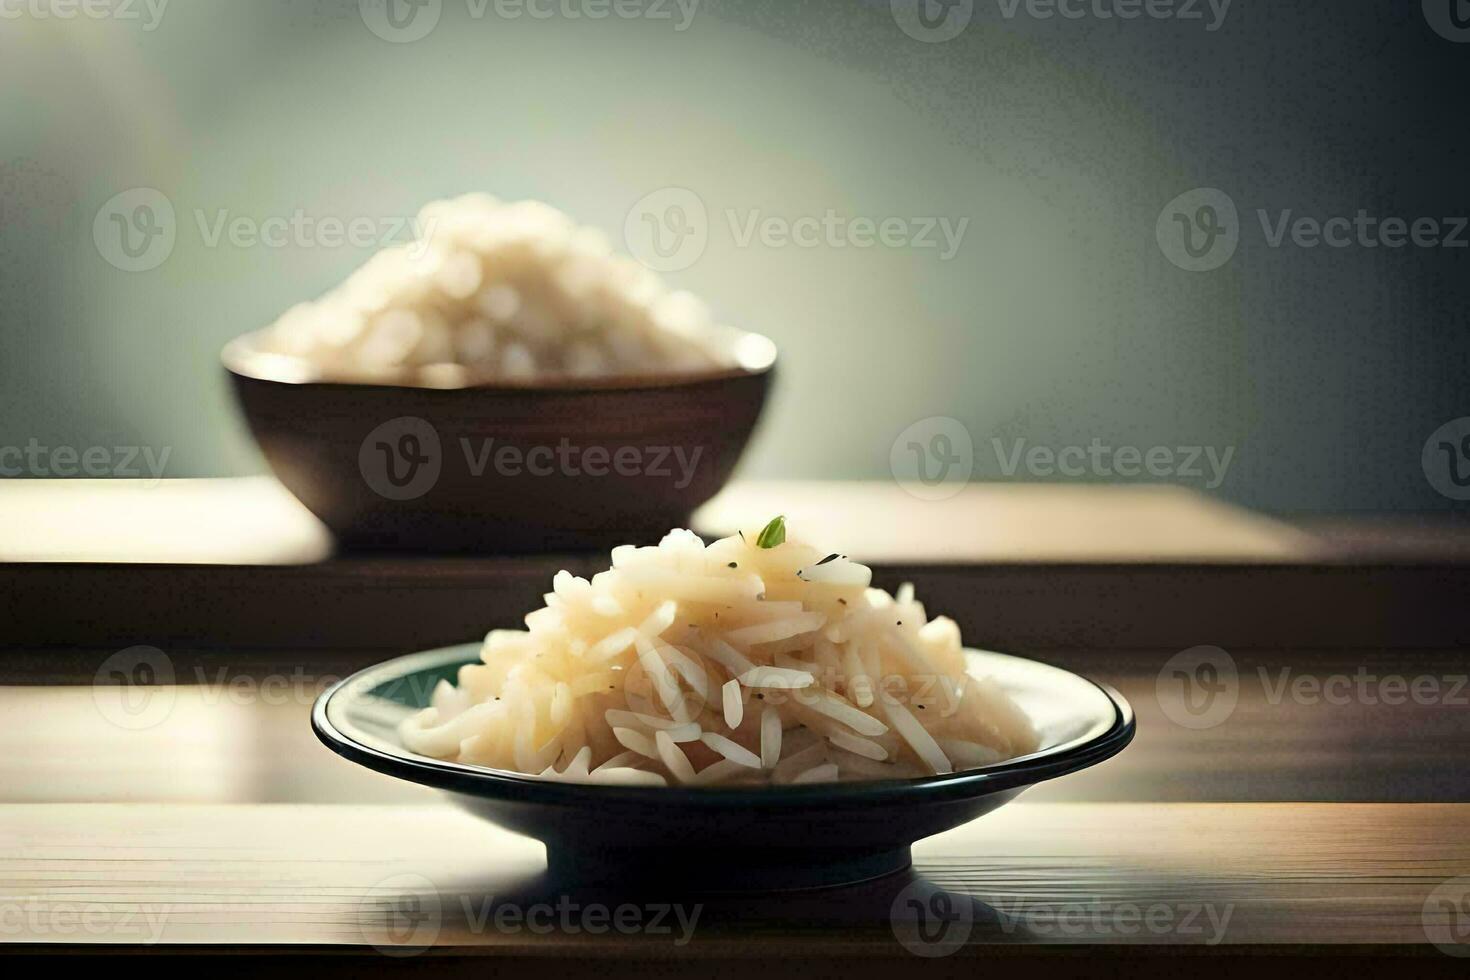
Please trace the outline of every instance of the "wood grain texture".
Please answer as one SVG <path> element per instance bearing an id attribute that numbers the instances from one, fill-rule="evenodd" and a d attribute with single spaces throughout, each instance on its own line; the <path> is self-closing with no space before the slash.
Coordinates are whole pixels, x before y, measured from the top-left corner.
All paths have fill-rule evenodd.
<path id="1" fill-rule="evenodd" d="M 1238 680 L 1235 709 L 1208 728 L 1190 728 L 1179 723 L 1182 687 L 1161 671 L 1175 651 L 1025 651 L 1119 688 L 1138 714 L 1138 737 L 1122 755 L 1092 769 L 1034 788 L 1026 798 L 1053 801 L 1246 801 L 1470 802 L 1470 654 L 1463 651 L 1345 650 L 1230 651 Z M 309 706 L 322 687 L 379 658 L 372 650 L 325 658 L 309 651 L 209 652 L 169 650 L 169 665 L 177 685 L 154 689 L 93 688 L 91 684 L 111 651 L 44 651 L 0 657 L 0 681 L 68 680 L 72 685 L 0 686 L 0 802 L 419 802 L 428 796 L 421 788 L 374 775 L 335 756 L 320 745 L 308 729 Z M 1436 699 L 1381 695 L 1423 678 Z M 147 716 L 114 710 L 114 698 L 153 698 Z"/>
<path id="2" fill-rule="evenodd" d="M 1 649 L 84 647 L 116 649 L 142 643 L 168 648 L 230 649 L 371 650 L 386 655 L 456 643 L 482 636 L 490 628 L 517 628 L 561 568 L 586 576 L 608 567 L 605 558 L 556 556 L 468 560 L 356 558 L 309 566 L 250 567 L 162 565 L 0 563 L 0 622 L 7 624 Z M 912 581 L 928 607 L 954 617 L 972 643 L 1004 650 L 1182 648 L 1204 642 L 1239 648 L 1353 648 L 1446 649 L 1470 647 L 1470 621 L 1462 613 L 1470 588 L 1470 565 L 1273 565 L 1070 565 L 874 566 L 875 582 L 889 588 Z"/>
<path id="3" fill-rule="evenodd" d="M 542 848 L 443 806 L 7 806 L 0 809 L 0 898 L 7 941 L 69 947 L 99 943 L 152 948 L 204 944 L 259 948 L 290 946 L 475 949 L 499 954 L 684 957 L 904 954 L 898 940 L 915 918 L 901 891 L 918 881 L 962 903 L 949 922 L 968 926 L 959 956 L 981 956 L 998 947 L 1065 945 L 1159 945 L 1222 952 L 1260 946 L 1426 947 L 1444 912 L 1430 900 L 1437 887 L 1470 872 L 1469 805 L 1067 804 L 1017 804 L 917 847 L 915 873 L 837 890 L 744 898 L 641 894 L 593 894 L 543 876 Z M 635 905 L 639 927 L 590 934 L 590 906 Z M 672 909 L 665 917 L 668 933 L 652 927 L 655 906 L 683 904 L 685 927 Z"/>
<path id="4" fill-rule="evenodd" d="M 1428 649 L 1470 646 L 1470 624 L 1461 613 L 1470 585 L 1470 549 L 1387 547 L 1352 548 L 1283 524 L 1182 490 L 1154 487 L 974 486 L 940 503 L 917 500 L 890 484 L 746 484 L 733 487 L 706 519 L 715 524 L 767 511 L 779 501 L 812 525 L 810 533 L 870 562 L 882 586 L 913 580 L 929 607 L 952 615 L 976 644 L 1008 649 L 1185 647 L 1202 642 L 1254 648 L 1387 646 Z M 0 483 L 0 575 L 0 655 L 7 649 L 152 645 L 169 648 L 409 651 L 463 641 L 521 621 L 561 568 L 586 576 L 606 567 L 606 554 L 442 558 L 356 554 L 308 561 L 323 547 L 320 527 L 268 481 L 168 481 L 152 489 L 92 481 L 32 481 L 23 486 Z"/>
<path id="5" fill-rule="evenodd" d="M 891 482 L 745 482 L 733 483 L 694 516 L 698 527 L 712 534 L 731 534 L 738 528 L 764 524 L 776 513 L 786 513 L 807 537 L 882 563 L 1249 561 L 1304 560 L 1327 556 L 1316 535 L 1183 488 L 1158 485 L 1078 486 L 1027 484 L 973 484 L 941 502 L 918 499 Z M 331 543 L 321 524 L 271 477 L 176 480 L 52 480 L 0 481 L 0 561 L 255 565 L 312 564 L 325 559 Z"/>

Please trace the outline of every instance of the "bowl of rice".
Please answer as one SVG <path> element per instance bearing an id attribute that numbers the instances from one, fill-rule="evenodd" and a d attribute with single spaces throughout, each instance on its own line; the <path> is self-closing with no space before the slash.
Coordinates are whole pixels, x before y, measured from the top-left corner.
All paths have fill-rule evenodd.
<path id="1" fill-rule="evenodd" d="M 757 424 L 773 377 L 776 349 L 766 337 L 719 324 L 696 296 L 669 288 L 634 259 L 615 253 L 606 236 L 537 201 L 503 203 L 483 194 L 429 204 L 418 218 L 419 239 L 384 249 L 322 298 L 292 308 L 270 326 L 232 341 L 221 354 L 247 424 L 274 474 L 349 547 L 451 551 L 577 550 L 645 537 L 682 523 L 727 481 Z"/>
<path id="2" fill-rule="evenodd" d="M 579 883 L 659 881 L 723 891 L 820 886 L 872 877 L 908 867 L 910 843 L 986 814 L 1036 783 L 1096 764 L 1123 750 L 1135 733 L 1131 707 L 1115 691 L 1045 663 L 965 648 L 954 620 L 929 614 L 908 585 L 892 593 L 871 587 L 871 571 L 847 557 L 788 540 L 780 518 L 711 543 L 678 529 L 653 546 L 614 548 L 610 569 L 586 579 L 559 572 L 543 607 L 525 616 L 525 630 L 493 629 L 482 643 L 412 654 L 360 672 L 322 694 L 313 711 L 313 728 L 328 748 L 368 768 L 441 789 L 469 811 L 546 843 L 552 874 Z"/>

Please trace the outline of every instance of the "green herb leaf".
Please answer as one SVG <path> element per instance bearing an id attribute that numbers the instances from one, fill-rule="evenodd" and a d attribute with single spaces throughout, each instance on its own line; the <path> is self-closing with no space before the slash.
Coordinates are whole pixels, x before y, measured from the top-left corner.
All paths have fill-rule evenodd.
<path id="1" fill-rule="evenodd" d="M 760 549 L 768 549 L 776 547 L 784 543 L 786 539 L 786 529 L 784 516 L 777 516 L 769 522 L 759 534 L 756 544 Z"/>

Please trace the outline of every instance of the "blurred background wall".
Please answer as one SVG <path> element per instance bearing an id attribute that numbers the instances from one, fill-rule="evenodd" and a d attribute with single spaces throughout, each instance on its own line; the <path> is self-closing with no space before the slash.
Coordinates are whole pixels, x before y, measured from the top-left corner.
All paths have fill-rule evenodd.
<path id="1" fill-rule="evenodd" d="M 1066 9 L 1004 0 L 528 0 L 171 0 L 115 0 L 104 17 L 66 16 L 70 0 L 0 0 L 0 413 L 0 445 L 167 446 L 169 477 L 250 473 L 263 468 L 234 412 L 216 355 L 222 343 L 334 284 L 373 250 L 317 229 L 254 242 L 227 229 L 366 219 L 388 237 L 427 200 L 470 190 L 544 199 L 623 240 L 679 216 L 701 222 L 703 251 L 673 257 L 669 280 L 702 294 L 725 320 L 770 334 L 784 352 L 780 390 L 742 472 L 759 477 L 888 477 L 894 437 L 926 417 L 953 417 L 972 436 L 975 479 L 1106 480 L 1007 467 L 1016 446 L 1207 447 L 1234 453 L 1221 480 L 1179 472 L 1164 477 L 1272 511 L 1463 508 L 1430 486 L 1420 453 L 1436 427 L 1470 413 L 1470 231 L 1448 219 L 1469 214 L 1465 110 L 1470 48 L 1447 13 L 1464 0 L 1338 3 L 1160 0 L 1135 20 L 1110 15 L 1144 6 L 1127 0 L 1072 0 Z M 1310 230 L 1272 242 L 1283 220 L 1359 215 L 1436 220 L 1441 244 L 1311 244 Z M 161 196 L 173 212 L 165 254 L 119 255 L 106 230 Z"/>

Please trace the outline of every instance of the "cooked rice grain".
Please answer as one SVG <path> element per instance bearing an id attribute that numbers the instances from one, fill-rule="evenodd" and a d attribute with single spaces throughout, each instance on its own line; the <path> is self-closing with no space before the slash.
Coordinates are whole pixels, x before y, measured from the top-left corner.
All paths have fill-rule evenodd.
<path id="1" fill-rule="evenodd" d="M 637 785 L 799 784 L 837 780 L 909 778 L 998 762 L 1036 749 L 1037 736 L 1029 720 L 999 685 L 967 676 L 959 629 L 945 617 L 929 619 L 907 586 L 894 595 L 868 587 L 869 571 L 844 557 L 824 561 L 822 552 L 794 541 L 759 549 L 757 528 L 707 545 L 686 529 L 673 531 L 656 547 L 617 547 L 610 569 L 587 580 L 564 572 L 555 576 L 544 607 L 526 616 L 526 631 L 494 630 L 487 636 L 480 662 L 460 668 L 457 685 L 438 684 L 428 707 L 401 723 L 404 745 L 421 754 L 560 780 Z"/>

